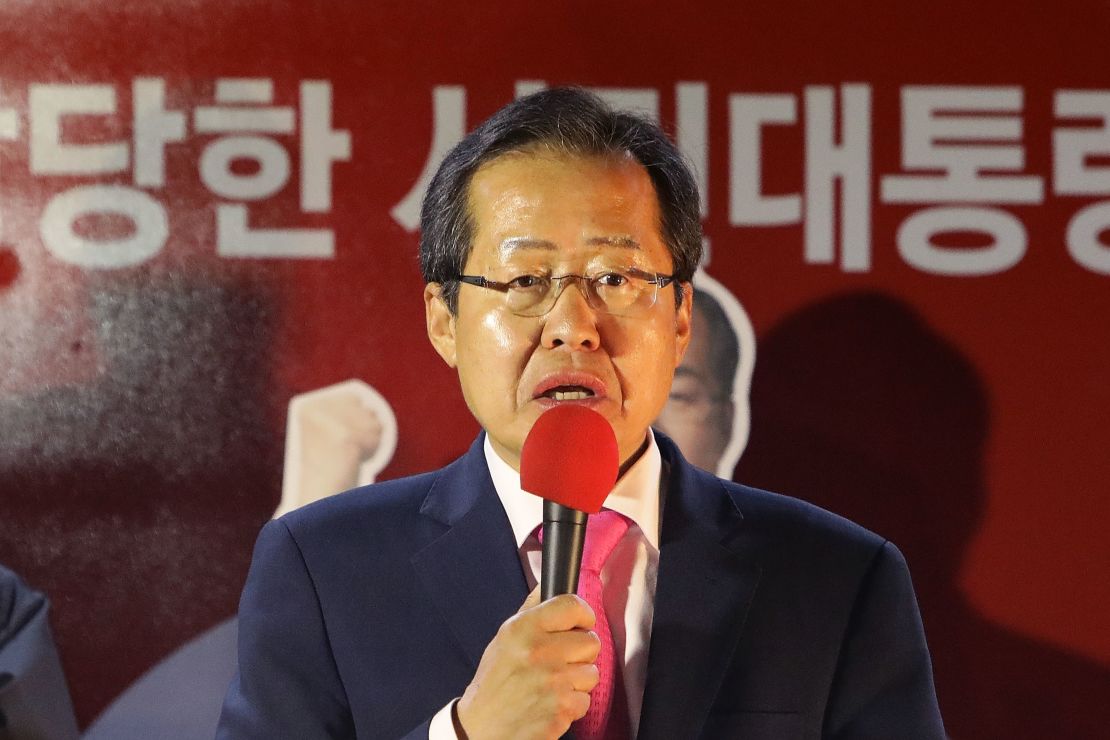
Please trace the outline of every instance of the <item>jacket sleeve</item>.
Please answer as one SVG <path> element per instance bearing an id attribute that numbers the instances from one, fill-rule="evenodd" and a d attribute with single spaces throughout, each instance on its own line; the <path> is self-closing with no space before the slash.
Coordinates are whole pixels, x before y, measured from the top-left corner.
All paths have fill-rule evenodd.
<path id="1" fill-rule="evenodd" d="M 943 740 L 945 735 L 934 688 L 931 663 L 916 599 L 904 557 L 892 543 L 886 542 L 878 551 L 857 595 L 842 647 L 825 716 L 824 736 L 841 740 L 876 740 L 896 737 L 906 740 Z"/>
<path id="2" fill-rule="evenodd" d="M 217 732 L 217 739 L 246 739 L 301 738 L 305 740 L 355 737 L 353 720 L 328 639 L 327 630 L 313 581 L 293 536 L 281 519 L 267 523 L 258 537 L 247 581 L 239 604 L 238 669 L 225 699 Z"/>

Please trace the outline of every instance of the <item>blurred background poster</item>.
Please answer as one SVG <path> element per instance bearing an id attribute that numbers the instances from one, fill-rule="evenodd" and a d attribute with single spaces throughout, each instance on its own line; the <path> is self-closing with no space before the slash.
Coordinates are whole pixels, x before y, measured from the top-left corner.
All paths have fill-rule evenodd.
<path id="1" fill-rule="evenodd" d="M 416 250 L 418 202 L 440 156 L 468 130 L 513 97 L 547 85 L 578 84 L 661 120 L 699 172 L 708 254 L 697 284 L 698 337 L 658 426 L 677 437 L 698 465 L 841 512 L 897 542 L 908 557 L 933 652 L 940 703 L 952 738 L 1101 738 L 1110 724 L 1110 544 L 1110 340 L 1110 75 L 1105 64 L 1110 8 L 1103 1 L 888 4 L 859 3 L 553 4 L 79 0 L 8 0 L 0 4 L 0 537 L 0 562 L 51 600 L 50 622 L 79 727 L 90 737 L 209 737 L 231 669 L 235 609 L 258 528 L 277 511 L 364 482 L 436 468 L 461 453 L 477 431 L 451 375 L 426 342 Z"/>

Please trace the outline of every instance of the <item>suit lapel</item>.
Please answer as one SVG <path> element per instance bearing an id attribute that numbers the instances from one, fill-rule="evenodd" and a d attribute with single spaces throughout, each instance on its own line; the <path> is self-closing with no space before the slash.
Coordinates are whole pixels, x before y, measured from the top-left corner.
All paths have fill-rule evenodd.
<path id="1" fill-rule="evenodd" d="M 449 526 L 449 530 L 413 556 L 413 566 L 458 644 L 476 669 L 483 652 L 504 620 L 517 611 L 527 594 L 527 588 L 511 526 L 495 490 L 486 465 L 482 444 L 485 436 L 481 434 L 466 455 L 445 469 L 429 491 L 421 510 L 423 514 Z"/>
<path id="2" fill-rule="evenodd" d="M 741 514 L 718 480 L 686 464 L 670 441 L 657 433 L 657 440 L 664 459 L 665 499 L 660 546 L 660 558 L 644 698 L 638 740 L 697 737 L 711 708 L 742 631 L 748 609 L 760 577 L 760 567 L 743 527 Z"/>

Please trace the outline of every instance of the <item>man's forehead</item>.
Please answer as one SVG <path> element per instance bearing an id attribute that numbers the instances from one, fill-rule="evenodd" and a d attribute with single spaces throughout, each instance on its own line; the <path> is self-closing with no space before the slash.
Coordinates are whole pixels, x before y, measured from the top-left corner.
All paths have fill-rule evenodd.
<path id="1" fill-rule="evenodd" d="M 476 199 L 483 202 L 486 207 L 498 212 L 567 205 L 574 202 L 575 190 L 562 190 L 547 194 L 547 199 L 540 201 L 535 200 L 542 185 L 562 176 L 582 175 L 591 181 L 602 182 L 618 179 L 621 187 L 620 197 L 629 207 L 647 207 L 658 211 L 659 198 L 647 168 L 629 153 L 587 155 L 540 149 L 507 152 L 482 163 L 471 176 L 466 187 L 466 197 L 473 219 Z"/>
<path id="2" fill-rule="evenodd" d="M 662 266 L 671 255 L 662 238 L 658 197 L 646 169 L 634 158 L 615 156 L 583 156 L 544 151 L 540 152 L 518 152 L 502 155 L 481 165 L 470 182 L 468 196 L 472 235 L 471 254 L 484 262 L 508 263 L 595 260 Z"/>

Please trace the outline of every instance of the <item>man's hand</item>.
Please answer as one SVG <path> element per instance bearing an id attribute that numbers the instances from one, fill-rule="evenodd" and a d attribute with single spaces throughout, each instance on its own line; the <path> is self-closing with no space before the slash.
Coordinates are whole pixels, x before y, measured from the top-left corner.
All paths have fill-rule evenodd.
<path id="1" fill-rule="evenodd" d="M 585 715 L 590 703 L 589 691 L 598 683 L 599 675 L 595 663 L 600 650 L 600 641 L 592 631 L 595 619 L 592 608 L 577 595 L 562 595 L 540 604 L 538 586 L 528 597 L 517 614 L 504 622 L 484 652 L 475 676 L 457 704 L 459 721 L 469 740 L 494 740 L 499 738 L 553 740 L 560 737 L 574 721 Z"/>

